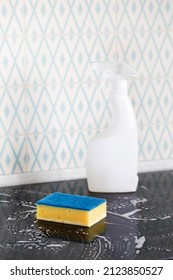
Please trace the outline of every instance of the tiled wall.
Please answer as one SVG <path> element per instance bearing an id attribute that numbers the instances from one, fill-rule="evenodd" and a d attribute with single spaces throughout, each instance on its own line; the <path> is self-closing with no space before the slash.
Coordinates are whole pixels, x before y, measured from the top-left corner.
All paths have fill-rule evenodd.
<path id="1" fill-rule="evenodd" d="M 74 169 L 85 166 L 88 139 L 96 134 L 104 122 L 109 111 L 105 106 L 104 96 L 97 94 L 97 78 L 92 70 L 92 61 L 101 60 L 115 60 L 116 50 L 115 43 L 115 1 L 85 0 L 1 0 L 0 5 L 0 138 L 0 175 L 50 170 Z"/>
<path id="2" fill-rule="evenodd" d="M 106 92 L 98 93 L 98 78 L 92 70 L 91 61 L 108 61 L 123 60 L 136 67 L 138 74 L 137 78 L 129 81 L 129 94 L 136 112 L 139 136 L 139 162 L 145 164 L 173 159 L 173 17 L 173 0 L 167 0 L 82 0 L 0 0 L 0 174 L 2 175 L 50 170 L 71 170 L 85 167 L 88 140 L 108 125 L 111 117 L 110 108 Z"/>
<path id="3" fill-rule="evenodd" d="M 139 161 L 146 163 L 153 160 L 157 169 L 157 161 L 173 159 L 173 0 L 156 0 L 152 1 L 148 0 L 117 0 L 118 7 L 117 14 L 117 47 L 118 59 L 126 61 L 137 69 L 138 75 L 135 80 L 129 82 L 129 94 L 133 103 L 137 118 L 139 138 Z"/>

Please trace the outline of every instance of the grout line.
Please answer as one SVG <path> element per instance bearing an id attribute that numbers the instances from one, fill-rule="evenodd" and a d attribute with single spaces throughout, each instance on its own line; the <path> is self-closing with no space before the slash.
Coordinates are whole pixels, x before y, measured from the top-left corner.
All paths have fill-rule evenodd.
<path id="1" fill-rule="evenodd" d="M 82 129 L 66 130 L 58 130 L 53 132 L 51 131 L 43 132 L 39 132 L 35 133 L 33 132 L 20 134 L 16 135 L 14 134 L 10 134 L 6 136 L 5 135 L 1 135 L 0 137 L 4 139 L 4 138 L 21 137 L 29 137 L 37 135 L 37 136 L 52 135 L 58 134 L 73 133 L 84 133 L 88 132 L 87 133 L 92 131 L 94 132 L 98 131 L 102 131 L 105 129 L 103 128 L 93 128 L 89 129 Z"/>
<path id="2" fill-rule="evenodd" d="M 14 134 L 10 134 L 6 136 L 4 135 L 0 135 L 0 136 L 3 140 L 5 138 L 20 137 L 29 137 L 37 135 L 38 136 L 53 135 L 58 134 L 75 133 L 87 133 L 92 131 L 93 132 L 100 131 L 100 132 L 105 130 L 105 128 L 103 127 L 96 128 L 98 127 L 96 127 L 94 128 L 95 127 L 88 129 L 83 129 L 65 130 L 58 130 L 51 132 L 53 131 L 39 132 L 35 133 L 33 132 L 29 132 L 21 134 L 16 135 Z M 145 123 L 141 125 L 142 124 L 137 124 L 137 128 L 146 127 L 155 127 L 160 126 L 158 127 L 164 126 L 166 127 L 172 125 L 173 127 L 173 122 L 167 122 L 163 123 L 164 122 L 157 124 L 158 123 L 153 123 L 149 124 Z"/>
<path id="3" fill-rule="evenodd" d="M 64 83 L 58 82 L 53 84 L 51 83 L 44 83 L 46 84 L 38 83 L 37 85 L 28 83 L 27 85 L 26 83 L 17 85 L 18 88 L 29 88 L 37 86 L 38 87 L 44 87 L 49 86 L 47 87 L 62 86 L 68 86 L 72 84 L 69 82 Z M 74 84 L 72 85 L 83 85 L 83 84 L 87 85 L 88 83 L 88 81 L 77 81 L 72 83 Z M 0 85 L 0 89 L 12 88 L 17 87 L 13 85 L 5 86 Z M 95 84 L 97 83 L 97 80 L 92 80 L 91 82 Z"/>
<path id="4" fill-rule="evenodd" d="M 53 35 L 50 33 L 39 33 L 35 35 L 36 38 L 49 37 L 55 36 L 56 37 L 62 37 L 83 36 L 95 36 L 114 35 L 119 36 L 117 35 L 132 34 L 151 33 L 173 33 L 173 29 L 168 29 L 154 30 L 150 29 L 142 30 L 126 30 L 125 32 L 123 31 L 118 31 L 117 26 L 115 31 L 107 32 L 90 32 L 92 33 L 84 32 L 65 33 L 54 33 Z M 33 34 L 25 33 L 25 32 L 22 34 L 17 34 L 16 33 L 15 38 L 21 38 L 24 36 L 27 38 L 32 38 L 33 36 Z M 4 39 L 12 38 L 13 40 L 14 36 L 15 35 L 0 35 L 0 39 L 6 38 Z M 116 20 L 116 26 L 117 24 L 117 18 Z"/>
<path id="5" fill-rule="evenodd" d="M 37 85 L 38 89 L 40 87 L 44 87 L 49 86 L 47 87 L 58 86 L 68 86 L 72 84 L 69 82 L 61 83 L 60 81 L 58 84 L 58 82 L 54 84 L 50 83 L 42 84 L 43 83 L 38 83 Z M 147 77 L 137 78 L 138 77 L 131 78 L 126 79 L 129 81 L 143 81 L 158 80 L 158 77 L 152 76 L 154 77 Z M 26 84 L 21 84 L 17 85 L 18 88 L 31 88 L 36 85 L 34 84 L 27 83 L 29 84 L 24 83 Z M 84 81 L 79 81 L 73 82 L 73 85 L 87 85 L 88 83 L 88 81 Z M 169 76 L 167 76 L 159 77 L 159 80 L 172 80 L 173 78 L 173 76 L 171 75 Z M 7 86 L 4 86 L 0 85 L 0 89 L 14 88 L 15 86 L 11 85 Z M 98 82 L 98 80 L 93 80 L 91 81 L 93 84 L 97 84 Z"/>
<path id="6" fill-rule="evenodd" d="M 156 30 L 148 29 L 150 30 L 145 29 L 147 30 L 126 30 L 125 32 L 123 31 L 118 31 L 118 29 L 116 35 L 119 36 L 117 35 L 122 35 L 126 34 L 124 35 L 133 34 L 138 34 L 136 35 L 143 33 L 144 35 L 144 33 L 148 34 L 146 33 L 150 34 L 155 33 L 153 34 L 162 33 L 173 33 L 173 30 L 170 29 L 166 30 L 165 29 L 161 30 Z"/>
<path id="7" fill-rule="evenodd" d="M 47 37 L 53 37 L 51 36 L 58 37 L 65 37 L 82 36 L 97 36 L 114 35 L 116 34 L 115 31 L 107 32 L 101 32 L 97 31 L 99 32 L 92 32 L 90 33 L 86 32 L 62 33 L 54 33 L 53 35 L 50 33 L 39 33 L 34 35 L 34 37 L 38 38 Z M 17 34 L 16 33 L 15 38 L 21 38 L 25 35 L 26 38 L 33 38 L 33 34 L 25 33 L 25 32 L 21 34 Z M 7 38 L 13 39 L 14 37 L 14 35 L 0 35 L 0 39 L 9 39 Z"/>

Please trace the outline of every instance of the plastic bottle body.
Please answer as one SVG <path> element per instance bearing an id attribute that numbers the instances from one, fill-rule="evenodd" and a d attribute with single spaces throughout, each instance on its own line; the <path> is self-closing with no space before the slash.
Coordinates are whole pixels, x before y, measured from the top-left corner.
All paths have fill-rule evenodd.
<path id="1" fill-rule="evenodd" d="M 95 70 L 99 69 L 104 73 L 104 77 L 111 80 L 111 90 L 110 99 L 112 103 L 112 119 L 108 129 L 104 131 L 101 135 L 90 140 L 88 146 L 88 153 L 86 166 L 87 170 L 87 177 L 88 187 L 91 192 L 135 192 L 138 184 L 137 168 L 138 158 L 138 147 L 137 128 L 135 114 L 131 103 L 127 93 L 127 82 L 122 75 L 135 75 L 136 72 L 128 66 L 122 64 L 116 66 L 108 64 L 96 64 Z"/>
<path id="2" fill-rule="evenodd" d="M 136 191 L 137 185 L 138 184 L 137 167 L 138 152 L 137 133 L 135 128 L 131 130 L 123 133 L 119 133 L 105 137 L 99 137 L 94 139 L 90 141 L 88 149 L 87 169 L 87 173 L 88 187 L 90 191 L 95 192 L 131 192 Z"/>
<path id="3" fill-rule="evenodd" d="M 109 125 L 109 126 L 108 130 L 113 132 L 114 133 L 122 132 L 136 128 L 136 120 L 134 110 L 127 94 L 117 94 L 113 96 L 111 96 L 112 110 L 112 119 Z"/>

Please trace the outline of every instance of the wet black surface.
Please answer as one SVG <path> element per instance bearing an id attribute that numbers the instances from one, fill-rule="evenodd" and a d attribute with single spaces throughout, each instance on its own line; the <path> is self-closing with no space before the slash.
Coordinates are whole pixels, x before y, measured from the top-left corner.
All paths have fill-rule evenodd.
<path id="1" fill-rule="evenodd" d="M 86 180 L 80 180 L 13 187 L 0 188 L 0 259 L 102 259 L 173 259 L 173 172 L 167 171 L 168 172 L 141 174 L 140 176 L 139 185 L 136 193 L 118 194 L 101 194 L 88 192 Z M 36 209 L 35 202 L 49 194 L 57 191 L 82 195 L 87 195 L 106 198 L 108 203 L 106 221 L 102 221 L 90 229 L 79 227 L 38 222 L 35 217 L 36 213 Z"/>

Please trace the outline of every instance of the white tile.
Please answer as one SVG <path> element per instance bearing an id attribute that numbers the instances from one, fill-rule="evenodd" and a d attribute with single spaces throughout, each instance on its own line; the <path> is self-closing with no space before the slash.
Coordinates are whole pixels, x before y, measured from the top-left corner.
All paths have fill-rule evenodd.
<path id="1" fill-rule="evenodd" d="M 142 9 L 142 5 L 141 1 L 135 0 L 131 1 L 117 0 L 117 28 L 118 32 L 131 31 L 135 29 L 136 28 L 140 30 L 140 23 L 139 18 L 141 17 Z M 138 22 L 139 20 L 139 24 L 137 24 Z"/>
<path id="2" fill-rule="evenodd" d="M 136 33 L 119 34 L 118 39 L 117 45 L 118 59 L 121 61 L 125 60 L 127 62 L 131 65 L 136 68 L 138 75 L 138 79 L 145 78 L 159 78 L 171 77 L 173 72 L 172 73 L 173 56 L 172 47 L 173 43 L 172 34 L 168 32 L 152 32 L 154 33 L 146 32 Z"/>
<path id="3" fill-rule="evenodd" d="M 147 132 L 148 128 L 148 126 L 146 125 L 140 124 L 142 125 L 138 125 L 137 127 L 138 139 L 138 160 L 139 162 L 144 161 L 146 160 L 145 155 L 144 148 L 143 150 L 144 144 L 144 142 L 145 138 L 144 138 Z"/>
<path id="4" fill-rule="evenodd" d="M 160 126 L 159 127 L 151 126 L 153 127 L 147 126 L 142 126 L 138 127 L 138 132 L 139 150 L 139 160 L 142 161 L 160 160 L 161 158 L 161 156 L 158 149 L 158 144 L 156 133 L 157 131 L 157 134 L 162 132 L 161 131 Z M 157 128 L 158 130 L 158 131 L 156 130 Z"/>
<path id="5" fill-rule="evenodd" d="M 0 157 L 1 159 L 0 164 L 1 166 L 0 171 L 2 175 L 9 174 L 21 173 L 26 172 L 26 141 L 25 137 L 21 136 L 17 137 L 1 137 L 0 146 Z"/>
<path id="6" fill-rule="evenodd" d="M 38 84 L 59 83 L 67 80 L 68 82 L 72 78 L 77 81 L 77 75 L 74 70 L 74 66 L 70 67 L 72 63 L 72 58 L 71 56 L 74 50 L 77 39 L 77 37 L 56 37 L 55 38 L 49 37 L 45 37 L 27 38 L 27 46 L 26 53 L 27 59 L 26 78 L 29 84 L 33 84 L 36 81 Z M 68 49 L 69 45 L 71 47 Z"/>
<path id="7" fill-rule="evenodd" d="M 97 0 L 91 1 L 86 1 L 74 0 L 76 1 L 51 0 L 47 1 L 47 0 L 40 1 L 26 1 L 26 16 L 25 18 L 26 34 L 30 35 L 34 33 L 38 35 L 45 34 L 65 34 L 84 33 L 88 32 L 90 33 L 101 32 L 105 32 L 107 33 L 115 31 L 115 0 L 112 0 L 108 2 L 104 1 Z"/>
<path id="8" fill-rule="evenodd" d="M 2 87 L 9 86 L 13 86 L 17 84 L 19 85 L 23 85 L 24 79 L 24 46 L 22 38 L 18 37 L 14 38 L 9 37 L 7 38 L 0 39 L 0 86 L 4 86 Z"/>
<path id="9" fill-rule="evenodd" d="M 24 5 L 23 0 L 12 0 L 14 1 L 6 0 L 1 0 L 0 3 L 0 36 L 9 36 L 22 35 L 24 32 Z"/>
<path id="10" fill-rule="evenodd" d="M 40 35 L 45 32 L 50 21 L 54 14 L 54 8 L 56 1 L 57 0 L 49 1 L 43 0 L 41 1 L 37 0 L 35 1 L 25 1 L 25 31 L 27 35 L 35 34 Z"/>
<path id="11" fill-rule="evenodd" d="M 116 0 L 104 1 L 96 0 L 92 0 L 94 1 L 87 1 L 88 13 L 84 23 L 83 24 L 81 30 L 83 30 L 83 32 L 88 32 L 89 29 L 92 32 L 99 32 L 103 33 L 104 32 L 108 33 L 111 32 L 115 32 L 116 26 Z M 79 0 L 77 1 L 74 2 L 82 2 Z"/>
<path id="12" fill-rule="evenodd" d="M 53 0 L 46 1 L 48 0 L 38 1 L 39 0 L 35 1 L 26 1 L 25 6 L 26 4 L 26 13 L 25 22 L 26 34 L 29 35 L 35 34 L 39 35 L 46 34 L 57 34 L 74 32 L 75 33 L 78 31 L 76 22 L 76 18 L 74 18 L 71 9 L 71 5 L 69 1 L 67 1 L 59 0 L 61 1 Z"/>
<path id="13" fill-rule="evenodd" d="M 142 31 L 140 30 L 148 31 L 152 30 L 153 31 L 161 30 L 164 31 L 173 30 L 173 4 L 172 0 L 156 1 L 149 1 L 151 0 L 141 1 L 135 0 L 131 1 L 117 0 L 117 7 L 118 5 L 117 14 L 117 24 L 118 32 L 122 32 L 129 31 L 127 32 L 136 31 Z"/>
<path id="14" fill-rule="evenodd" d="M 164 160 L 172 158 L 173 146 L 173 139 L 172 135 L 173 129 L 172 124 L 168 124 L 170 125 L 164 125 L 164 127 L 160 139 L 158 139 L 159 143 L 158 144 L 158 148 L 160 152 L 162 160 Z"/>
<path id="15" fill-rule="evenodd" d="M 150 25 L 150 27 L 154 30 L 173 30 L 173 4 L 172 0 L 167 0 L 163 1 L 157 1 L 159 2 L 153 1 L 152 3 L 155 10 L 155 5 L 158 5 L 158 11 L 156 16 L 152 22 L 150 19 L 150 17 L 148 17 L 148 21 Z M 146 4 L 149 6 L 149 0 L 148 0 Z M 148 16 L 148 14 L 146 11 L 146 15 Z"/>
<path id="16" fill-rule="evenodd" d="M 173 45 L 173 32 L 169 32 L 167 33 L 163 33 L 163 36 L 155 36 L 155 43 L 159 46 L 159 50 L 160 58 L 159 56 L 160 62 L 159 68 L 160 66 L 167 77 L 168 76 L 173 77 L 173 51 L 172 53 Z M 158 64 L 155 66 L 158 67 Z"/>
<path id="17" fill-rule="evenodd" d="M 165 79 L 167 80 L 163 80 L 160 84 L 159 99 L 159 104 L 162 115 L 164 119 L 164 122 L 170 124 L 168 123 L 173 123 L 173 113 L 172 115 L 173 109 L 173 90 L 172 92 L 173 86 L 173 80 L 171 79 Z"/>
<path id="18" fill-rule="evenodd" d="M 45 135 L 39 134 L 41 135 L 32 135 L 28 136 L 27 143 L 27 172 L 36 171 L 47 170 L 51 170 L 53 165 L 54 169 L 59 169 L 59 166 L 54 154 L 53 145 L 53 137 Z"/>
<path id="19" fill-rule="evenodd" d="M 60 95 L 60 90 L 57 86 L 55 91 L 50 85 L 49 87 L 38 87 L 34 89 L 32 87 L 28 87 L 26 95 L 27 116 L 26 120 L 27 124 L 27 131 L 28 133 L 52 131 L 56 130 L 60 130 L 60 125 L 57 118 L 56 117 L 55 105 L 59 95 Z"/>
<path id="20" fill-rule="evenodd" d="M 26 129 L 26 125 L 25 104 L 25 92 L 23 88 L 18 87 L 14 88 L 10 87 L 10 88 L 3 89 L 5 88 L 0 88 L 0 96 L 1 94 L 0 103 L 0 124 L 1 128 L 0 133 L 1 136 L 13 135 L 17 135 L 24 134 Z"/>
<path id="21" fill-rule="evenodd" d="M 129 81 L 129 97 L 134 107 L 138 125 L 147 124 L 149 125 L 154 124 L 156 125 L 173 122 L 172 112 L 173 108 L 173 99 L 172 88 L 173 84 L 172 79 L 150 79 L 148 80 L 134 80 Z"/>
<path id="22" fill-rule="evenodd" d="M 80 130 L 91 128 L 95 128 L 97 125 L 97 120 L 96 111 L 93 107 L 93 103 L 91 99 L 91 94 L 95 94 L 93 85 L 90 86 L 90 87 L 86 84 L 82 84 L 84 85 L 79 85 L 78 84 L 76 88 L 71 89 L 71 92 L 69 92 L 69 96 L 71 95 L 75 96 L 73 100 L 72 100 L 70 113 L 68 118 L 68 122 L 66 122 L 66 126 L 65 126 L 67 130 L 75 129 L 82 129 Z"/>
<path id="23" fill-rule="evenodd" d="M 111 61 L 109 62 L 115 61 L 116 57 L 116 50 L 117 38 L 115 34 L 108 34 L 104 33 L 106 34 L 100 34 L 102 35 L 84 37 L 84 42 L 85 46 L 87 46 L 89 53 L 89 57 L 91 57 L 91 62 L 96 61 Z"/>
<path id="24" fill-rule="evenodd" d="M 55 134 L 51 134 L 29 135 L 27 143 L 27 152 L 28 160 L 27 171 L 29 172 L 45 170 L 64 169 L 76 168 L 80 167 L 84 167 L 86 163 L 87 150 L 87 146 L 89 138 L 90 137 L 88 133 L 84 131 L 78 131 L 74 132 L 70 132 Z"/>
<path id="25" fill-rule="evenodd" d="M 53 73 L 52 77 L 52 81 L 54 77 L 56 81 L 60 81 L 58 74 L 55 70 L 55 66 L 54 59 L 53 57 L 56 50 L 56 45 L 54 41 L 51 42 L 51 49 L 49 49 L 49 48 L 51 37 L 47 42 L 44 37 L 28 37 L 26 43 L 26 82 L 31 84 L 36 83 L 43 84 L 47 82 L 49 72 L 53 69 L 55 73 Z"/>
<path id="26" fill-rule="evenodd" d="M 172 124 L 166 125 L 168 124 L 162 124 L 160 125 L 156 125 L 148 126 L 148 125 L 141 127 L 143 126 L 138 126 L 139 147 L 139 161 L 150 161 L 167 160 L 173 157 L 173 136 L 172 138 L 173 132 L 173 128 Z"/>
<path id="27" fill-rule="evenodd" d="M 116 50 L 115 45 L 115 34 L 105 34 L 100 36 L 98 35 L 68 36 L 56 36 L 52 38 L 51 36 L 41 37 L 27 37 L 26 58 L 27 62 L 26 71 L 26 79 L 29 84 L 37 83 L 39 84 L 62 83 L 67 83 L 92 80 L 96 78 L 92 70 L 92 61 L 103 61 L 107 60 L 112 61 L 115 59 Z"/>
<path id="28" fill-rule="evenodd" d="M 105 88 L 105 92 L 99 90 L 99 84 L 93 82 L 88 84 L 88 83 L 69 85 L 67 84 L 63 86 L 49 86 L 43 87 L 39 86 L 34 88 L 32 87 L 27 87 L 26 100 L 26 112 L 27 116 L 26 120 L 28 133 L 42 133 L 64 131 L 68 131 L 92 129 L 96 129 L 100 127 L 104 127 L 110 120 L 111 115 L 110 112 L 110 105 L 108 101 L 109 97 L 109 89 Z"/>

